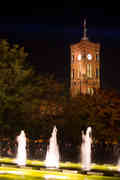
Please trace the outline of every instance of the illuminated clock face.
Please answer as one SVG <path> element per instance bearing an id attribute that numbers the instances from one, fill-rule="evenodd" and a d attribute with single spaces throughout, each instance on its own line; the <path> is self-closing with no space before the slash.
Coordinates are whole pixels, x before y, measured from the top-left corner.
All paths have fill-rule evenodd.
<path id="1" fill-rule="evenodd" d="M 80 53 L 78 56 L 78 60 L 80 61 L 82 56 L 81 55 Z"/>
<path id="2" fill-rule="evenodd" d="M 91 60 L 92 59 L 92 55 L 90 54 L 87 55 L 88 60 Z"/>

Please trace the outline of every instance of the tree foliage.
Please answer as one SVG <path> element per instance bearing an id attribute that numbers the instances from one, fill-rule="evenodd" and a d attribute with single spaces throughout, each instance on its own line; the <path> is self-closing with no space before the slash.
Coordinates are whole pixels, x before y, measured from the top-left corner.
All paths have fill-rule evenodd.
<path id="1" fill-rule="evenodd" d="M 65 130 L 65 136 L 71 139 L 73 142 L 78 143 L 81 141 L 81 131 L 86 129 L 89 125 L 90 126 L 92 127 L 93 135 L 93 140 L 95 141 L 99 141 L 114 142 L 119 140 L 120 122 L 120 94 L 114 90 L 99 90 L 93 95 L 92 96 L 88 95 L 80 95 L 70 99 L 67 104 L 66 103 L 64 118 L 65 116 L 65 122 L 64 126 Z"/>
<path id="2" fill-rule="evenodd" d="M 42 129 L 50 127 L 50 123 L 47 122 L 50 120 L 51 114 L 55 114 L 58 110 L 58 102 L 60 102 L 58 97 L 63 97 L 63 87 L 56 82 L 52 76 L 44 76 L 38 75 L 30 64 L 28 54 L 24 51 L 24 47 L 20 47 L 16 45 L 11 46 L 5 39 L 0 42 L 0 126 L 0 130 L 1 134 L 5 135 L 19 131 L 24 128 L 28 132 L 32 131 L 34 135 L 34 133 L 41 133 Z M 44 114 L 41 109 L 44 105 Z M 48 116 L 49 113 L 49 118 Z"/>

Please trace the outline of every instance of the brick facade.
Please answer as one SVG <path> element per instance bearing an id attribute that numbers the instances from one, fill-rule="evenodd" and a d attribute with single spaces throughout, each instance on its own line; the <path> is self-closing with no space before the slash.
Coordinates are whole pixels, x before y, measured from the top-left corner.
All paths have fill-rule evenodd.
<path id="1" fill-rule="evenodd" d="M 94 89 L 96 89 L 100 88 L 100 44 L 98 43 L 94 43 L 90 41 L 86 38 L 85 39 L 83 38 L 80 42 L 70 46 L 71 53 L 70 66 L 70 91 L 72 96 L 74 96 L 79 93 L 87 94 L 86 93 L 92 94 L 94 91 Z"/>

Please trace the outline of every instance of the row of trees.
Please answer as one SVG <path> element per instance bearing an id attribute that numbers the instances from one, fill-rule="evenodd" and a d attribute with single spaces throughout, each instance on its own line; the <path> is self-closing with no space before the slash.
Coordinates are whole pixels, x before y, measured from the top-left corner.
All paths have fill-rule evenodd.
<path id="1" fill-rule="evenodd" d="M 65 125 L 66 133 L 69 133 L 69 128 L 71 133 L 71 138 L 74 138 L 73 141 L 79 142 L 81 130 L 86 130 L 87 127 L 90 126 L 92 127 L 93 141 L 98 142 L 96 141 L 113 142 L 118 142 L 120 139 L 120 94 L 117 92 L 113 90 L 99 90 L 91 96 L 89 95 L 80 95 L 76 97 L 70 99 L 68 103 L 65 108 L 65 116 L 64 114 L 65 120 Z"/>
<path id="2" fill-rule="evenodd" d="M 93 136 L 93 141 L 119 141 L 120 121 L 120 94 L 112 90 L 100 90 L 96 92 L 93 96 L 87 95 L 79 95 L 73 98 L 73 97 L 68 96 L 64 85 L 57 83 L 53 76 L 42 76 L 37 74 L 32 66 L 29 61 L 29 55 L 25 52 L 23 47 L 16 45 L 11 46 L 7 41 L 4 40 L 0 42 L 0 132 L 1 136 L 9 136 L 10 134 L 13 136 L 20 132 L 21 129 L 24 129 L 29 137 L 41 137 L 39 136 L 49 137 L 52 129 L 55 124 L 58 129 L 58 135 L 64 142 L 69 140 L 75 143 L 80 143 L 81 131 L 86 129 L 88 126 L 92 126 Z"/>

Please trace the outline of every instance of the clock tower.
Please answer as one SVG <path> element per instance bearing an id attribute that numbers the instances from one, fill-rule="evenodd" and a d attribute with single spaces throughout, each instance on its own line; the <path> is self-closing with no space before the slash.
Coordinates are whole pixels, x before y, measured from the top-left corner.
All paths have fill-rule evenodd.
<path id="1" fill-rule="evenodd" d="M 95 89 L 101 88 L 100 87 L 100 44 L 89 41 L 87 36 L 86 33 L 86 22 L 84 19 L 84 30 L 82 39 L 79 42 L 75 44 L 70 46 L 71 53 L 70 64 L 70 91 L 72 96 L 74 96 L 78 94 L 78 93 L 87 94 L 93 94 Z"/>

